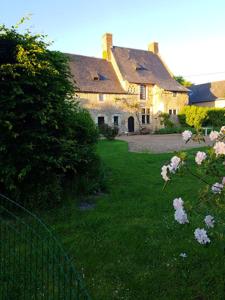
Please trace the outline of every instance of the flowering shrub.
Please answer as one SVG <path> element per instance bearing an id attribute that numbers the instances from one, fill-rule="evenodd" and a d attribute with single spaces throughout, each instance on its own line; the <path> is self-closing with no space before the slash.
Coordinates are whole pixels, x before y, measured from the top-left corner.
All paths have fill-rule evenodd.
<path id="1" fill-rule="evenodd" d="M 186 171 L 199 180 L 205 185 L 200 191 L 199 196 L 199 200 L 196 204 L 196 208 L 194 213 L 212 210 L 217 216 L 216 221 L 212 215 L 206 215 L 203 221 L 206 228 L 196 228 L 194 231 L 194 237 L 198 243 L 202 245 L 209 244 L 214 237 L 219 236 L 221 239 L 221 232 L 219 232 L 219 219 L 220 213 L 225 211 L 225 126 L 221 127 L 220 132 L 212 131 L 209 136 L 212 144 L 205 152 L 201 151 L 197 152 L 194 160 L 196 165 L 193 168 L 189 161 L 187 153 L 183 152 L 176 153 L 176 155 L 171 158 L 170 162 L 162 167 L 161 171 L 161 175 L 165 183 L 164 188 L 176 173 Z M 190 206 L 187 200 L 185 203 L 181 197 L 180 197 L 173 200 L 173 206 L 175 210 L 174 217 L 179 224 L 183 224 L 192 223 L 189 214 L 193 208 L 191 204 Z M 194 135 L 189 130 L 185 130 L 182 134 L 183 139 L 187 144 L 190 140 L 197 141 L 204 141 L 204 137 L 198 133 Z M 206 232 L 214 228 L 215 224 L 217 224 L 218 234 L 211 232 Z M 184 206 L 189 208 L 186 213 Z"/>

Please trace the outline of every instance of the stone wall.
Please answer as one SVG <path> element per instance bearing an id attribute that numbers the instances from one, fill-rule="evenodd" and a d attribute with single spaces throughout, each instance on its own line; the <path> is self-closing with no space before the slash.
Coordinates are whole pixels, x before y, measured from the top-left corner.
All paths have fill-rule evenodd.
<path id="1" fill-rule="evenodd" d="M 133 115 L 135 123 L 134 125 L 135 131 L 139 131 L 139 124 L 137 116 L 134 109 L 129 105 L 137 102 L 140 110 L 139 121 L 141 121 L 141 110 L 145 108 L 150 110 L 150 124 L 141 125 L 153 131 L 162 127 L 161 125 L 159 116 L 161 112 L 169 113 L 169 110 L 176 111 L 176 115 L 181 110 L 183 106 L 188 104 L 188 95 L 185 93 L 174 93 L 163 90 L 156 86 L 150 85 L 147 86 L 146 100 L 140 100 L 140 85 L 126 83 L 129 94 L 120 95 L 112 94 L 103 94 L 101 101 L 99 98 L 99 94 L 95 93 L 77 93 L 78 97 L 78 101 L 80 101 L 81 105 L 89 110 L 96 124 L 98 123 L 98 117 L 104 117 L 106 123 L 111 126 L 113 125 L 113 117 L 118 116 L 120 132 L 128 132 L 128 118 Z"/>

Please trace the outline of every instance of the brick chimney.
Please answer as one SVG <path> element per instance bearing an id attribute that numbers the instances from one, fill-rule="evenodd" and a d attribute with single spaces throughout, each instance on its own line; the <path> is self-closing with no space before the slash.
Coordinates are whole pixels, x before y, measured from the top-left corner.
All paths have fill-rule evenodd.
<path id="1" fill-rule="evenodd" d="M 111 61 L 111 49 L 113 45 L 113 43 L 112 38 L 113 38 L 111 33 L 105 33 L 102 38 L 102 57 L 107 60 L 110 61 Z"/>
<path id="2" fill-rule="evenodd" d="M 159 50 L 158 43 L 157 42 L 153 42 L 149 44 L 148 47 L 148 51 L 154 52 L 153 53 L 158 55 L 159 54 Z"/>

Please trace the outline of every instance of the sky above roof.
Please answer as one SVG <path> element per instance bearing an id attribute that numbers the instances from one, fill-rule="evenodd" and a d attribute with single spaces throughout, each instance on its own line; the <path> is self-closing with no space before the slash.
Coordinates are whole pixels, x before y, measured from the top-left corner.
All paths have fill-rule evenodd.
<path id="1" fill-rule="evenodd" d="M 160 0 L 156 1 L 150 0 L 141 0 L 137 1 L 119 0 L 110 1 L 100 0 L 29 0 L 8 0 L 1 3 L 1 11 L 0 22 L 9 26 L 14 24 L 22 17 L 28 14 L 33 14 L 31 19 L 24 27 L 30 27 L 34 33 L 46 33 L 54 43 L 50 48 L 66 52 L 97 57 L 101 57 L 101 37 L 106 32 L 112 32 L 114 45 L 140 49 L 147 49 L 147 45 L 153 41 L 158 41 L 160 55 L 175 75 L 181 75 L 195 83 L 200 83 L 225 79 L 225 35 L 224 31 L 225 25 L 225 0 L 188 0 Z"/>

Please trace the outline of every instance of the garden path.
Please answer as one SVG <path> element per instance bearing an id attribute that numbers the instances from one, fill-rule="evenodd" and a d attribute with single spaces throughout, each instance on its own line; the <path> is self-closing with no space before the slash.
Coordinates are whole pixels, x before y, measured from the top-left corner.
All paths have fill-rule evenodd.
<path id="1" fill-rule="evenodd" d="M 161 135 L 132 135 L 128 136 L 124 135 L 116 138 L 120 140 L 127 141 L 128 143 L 129 151 L 134 152 L 145 152 L 158 153 L 171 152 L 183 150 L 193 148 L 203 147 L 210 144 L 211 143 L 208 137 L 204 137 L 206 138 L 206 143 L 203 142 L 201 143 L 191 141 L 186 144 L 185 143 L 182 138 L 181 134 L 165 134 Z"/>

